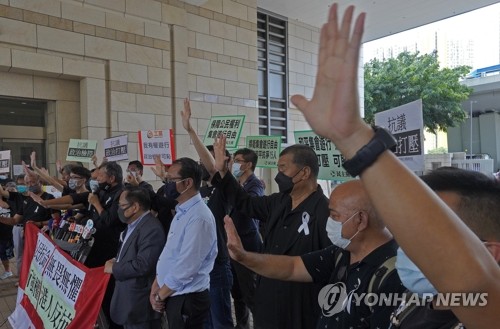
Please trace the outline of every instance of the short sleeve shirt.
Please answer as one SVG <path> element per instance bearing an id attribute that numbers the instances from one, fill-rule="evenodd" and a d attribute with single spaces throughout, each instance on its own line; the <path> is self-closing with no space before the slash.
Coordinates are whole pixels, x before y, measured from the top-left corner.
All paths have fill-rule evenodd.
<path id="1" fill-rule="evenodd" d="M 303 255 L 302 259 L 307 270 L 315 282 L 324 285 L 340 282 L 344 282 L 347 295 L 355 292 L 359 294 L 367 292 L 370 281 L 376 271 L 387 259 L 396 255 L 397 245 L 395 241 L 391 240 L 376 249 L 359 262 L 350 264 L 350 253 L 335 246 L 328 247 L 322 250 Z M 390 307 L 370 307 L 362 302 L 357 306 L 356 299 L 352 298 L 345 308 L 340 312 L 329 317 L 321 315 L 316 328 L 326 329 L 331 328 L 388 328 L 390 315 L 394 308 Z M 402 293 L 404 289 L 395 270 L 382 282 L 381 288 L 375 293 Z"/>

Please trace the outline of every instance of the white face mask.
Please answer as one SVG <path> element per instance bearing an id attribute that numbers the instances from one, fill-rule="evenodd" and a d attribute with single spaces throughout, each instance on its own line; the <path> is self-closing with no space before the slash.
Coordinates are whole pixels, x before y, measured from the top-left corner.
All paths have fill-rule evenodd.
<path id="1" fill-rule="evenodd" d="M 239 163 L 233 163 L 232 168 L 232 172 L 233 176 L 237 178 L 241 177 L 244 172 L 245 171 L 241 171 L 241 164 Z"/>
<path id="2" fill-rule="evenodd" d="M 400 247 L 397 251 L 397 256 L 395 266 L 402 283 L 406 288 L 412 292 L 417 293 L 421 298 L 426 294 L 436 295 L 437 291 L 421 271 L 408 257 Z"/>
<path id="3" fill-rule="evenodd" d="M 350 239 L 342 238 L 342 226 L 360 212 L 356 212 L 350 217 L 342 223 L 337 221 L 330 217 L 327 221 L 326 228 L 327 233 L 329 238 L 333 244 L 340 248 L 345 249 L 348 247 L 352 240 L 359 232 L 358 230 Z"/>

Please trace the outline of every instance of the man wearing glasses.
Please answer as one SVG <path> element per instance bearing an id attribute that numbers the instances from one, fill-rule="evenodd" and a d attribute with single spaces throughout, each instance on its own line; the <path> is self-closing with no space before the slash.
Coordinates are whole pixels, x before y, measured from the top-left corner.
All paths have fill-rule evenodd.
<path id="1" fill-rule="evenodd" d="M 253 302 L 256 286 L 256 274 L 252 271 L 237 262 L 232 261 L 231 266 L 233 273 L 233 285 L 231 292 L 234 302 L 236 322 L 236 328 L 241 329 L 250 328 L 249 314 L 253 309 Z M 252 196 L 260 196 L 264 195 L 264 188 L 262 183 L 258 177 L 254 174 L 258 159 L 258 155 L 253 150 L 246 148 L 238 149 L 234 154 L 234 159 L 232 167 L 232 173 L 246 192 Z M 259 231 L 259 220 L 250 217 L 244 213 L 234 209 L 232 216 L 236 229 L 240 237 L 245 250 L 256 252 L 260 252 L 262 248 L 262 240 Z"/>
<path id="2" fill-rule="evenodd" d="M 165 245 L 157 263 L 157 275 L 151 287 L 150 302 L 154 310 L 160 312 L 166 311 L 168 321 L 170 328 L 202 328 L 209 312 L 210 304 L 208 291 L 211 271 L 217 254 L 217 242 L 214 216 L 201 197 L 199 191 L 201 184 L 202 171 L 200 165 L 190 158 L 181 158 L 174 161 L 168 172 L 165 188 L 166 197 L 177 200 L 176 214 L 172 221 Z"/>
<path id="3" fill-rule="evenodd" d="M 120 195 L 118 213 L 120 221 L 127 224 L 127 229 L 121 233 L 120 246 L 117 256 L 106 262 L 104 271 L 113 275 L 116 281 L 112 299 L 110 313 L 113 320 L 117 323 L 123 325 L 125 329 L 151 329 L 160 328 L 160 314 L 152 309 L 149 303 L 149 293 L 151 285 L 155 277 L 155 265 L 165 243 L 165 235 L 160 223 L 150 212 L 151 202 L 148 194 L 141 187 L 128 186 Z"/>

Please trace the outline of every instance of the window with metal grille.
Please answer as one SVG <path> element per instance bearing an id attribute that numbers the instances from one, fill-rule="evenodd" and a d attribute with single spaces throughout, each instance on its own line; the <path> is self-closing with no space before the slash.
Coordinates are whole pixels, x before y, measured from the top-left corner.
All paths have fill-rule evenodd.
<path id="1" fill-rule="evenodd" d="M 258 51 L 258 81 L 259 133 L 262 135 L 269 135 L 282 136 L 282 142 L 287 143 L 288 101 L 288 84 L 287 25 L 287 21 L 272 14 L 259 10 L 257 15 Z"/>

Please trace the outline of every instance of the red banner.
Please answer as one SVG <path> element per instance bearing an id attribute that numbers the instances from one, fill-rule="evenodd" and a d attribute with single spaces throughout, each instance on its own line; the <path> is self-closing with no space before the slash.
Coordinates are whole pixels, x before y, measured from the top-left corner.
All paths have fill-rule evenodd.
<path id="1" fill-rule="evenodd" d="M 73 259 L 65 252 L 55 245 L 49 237 L 41 232 L 32 224 L 26 224 L 25 229 L 25 242 L 22 267 L 19 284 L 16 309 L 9 317 L 9 321 L 13 328 L 20 329 L 46 328 L 63 329 L 81 329 L 94 328 L 99 311 L 109 278 L 109 274 L 105 274 L 102 267 L 90 269 Z"/>

